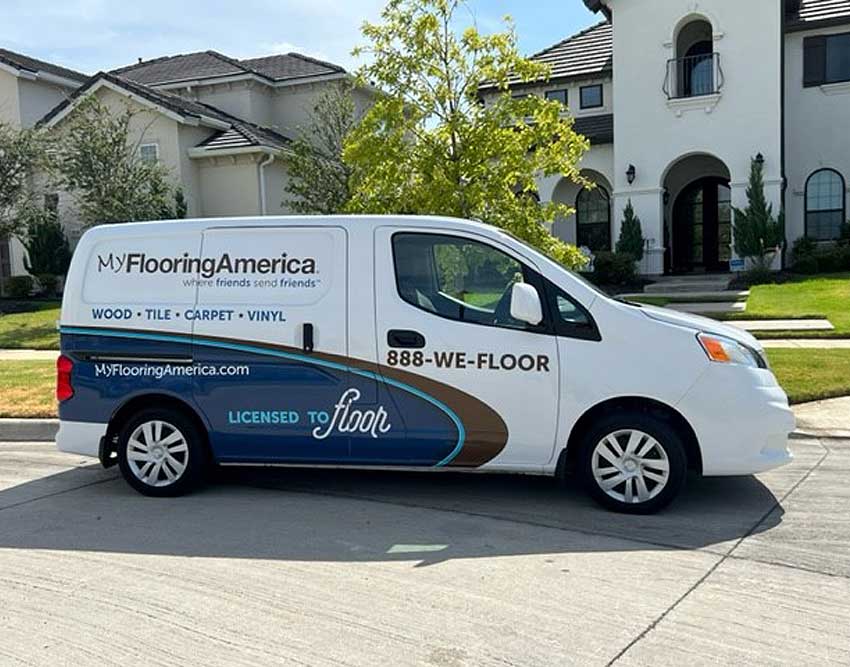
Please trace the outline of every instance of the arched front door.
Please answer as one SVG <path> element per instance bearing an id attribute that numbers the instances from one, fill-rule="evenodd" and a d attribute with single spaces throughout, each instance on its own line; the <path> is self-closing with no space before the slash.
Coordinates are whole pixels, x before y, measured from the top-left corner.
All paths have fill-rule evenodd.
<path id="1" fill-rule="evenodd" d="M 697 270 L 714 271 L 728 271 L 731 252 L 732 222 L 731 193 L 727 180 L 719 178 L 708 177 L 697 180 L 685 188 L 677 198 L 673 210 L 673 267 L 675 272 L 688 272 Z"/>

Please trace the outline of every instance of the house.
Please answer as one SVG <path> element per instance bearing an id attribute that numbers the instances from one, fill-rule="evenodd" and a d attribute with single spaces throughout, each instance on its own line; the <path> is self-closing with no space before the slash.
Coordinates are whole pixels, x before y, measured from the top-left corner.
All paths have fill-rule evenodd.
<path id="1" fill-rule="evenodd" d="M 15 128 L 31 128 L 52 108 L 70 96 L 88 77 L 84 74 L 21 54 L 0 48 L 0 122 Z M 0 279 L 24 272 L 22 247 L 16 240 L 0 239 Z M 46 205 L 53 205 L 55 198 L 49 198 Z"/>
<path id="2" fill-rule="evenodd" d="M 288 176 L 280 158 L 287 146 L 306 124 L 316 100 L 329 86 L 353 79 L 341 66 L 294 53 L 239 60 L 214 51 L 204 51 L 143 61 L 76 81 L 77 87 L 42 111 L 41 124 L 58 131 L 86 96 L 96 96 L 106 107 L 119 112 L 129 107 L 136 112 L 131 123 L 131 141 L 137 144 L 141 158 L 163 163 L 183 191 L 190 217 L 246 216 L 287 213 L 284 188 Z M 72 193 L 48 193 L 58 201 L 59 218 L 73 244 L 83 231 Z M 358 113 L 371 103 L 373 91 L 357 87 L 352 92 Z M 22 263 L 13 261 L 12 273 L 23 273 Z"/>
<path id="3" fill-rule="evenodd" d="M 575 216 L 555 222 L 553 232 L 565 240 L 597 250 L 610 250 L 618 237 L 623 211 L 629 199 L 640 217 L 648 247 L 641 269 L 644 273 L 728 271 L 732 260 L 732 207 L 744 208 L 751 160 L 762 160 L 766 195 L 776 213 L 784 206 L 788 242 L 806 235 L 818 241 L 834 240 L 847 216 L 846 202 L 850 175 L 850 0 L 583 0 L 589 10 L 600 15 L 601 22 L 532 56 L 551 65 L 551 78 L 544 83 L 513 82 L 511 94 L 539 94 L 563 102 L 575 118 L 575 128 L 589 138 L 592 148 L 582 161 L 583 174 L 598 186 L 587 190 L 557 176 L 539 180 L 540 200 L 564 202 L 576 208 Z M 484 101 L 496 91 L 482 89 Z"/>

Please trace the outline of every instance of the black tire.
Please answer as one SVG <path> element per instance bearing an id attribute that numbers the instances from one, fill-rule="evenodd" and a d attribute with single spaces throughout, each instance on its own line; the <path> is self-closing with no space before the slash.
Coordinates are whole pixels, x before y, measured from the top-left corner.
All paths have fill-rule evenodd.
<path id="1" fill-rule="evenodd" d="M 190 418 L 180 411 L 168 408 L 146 408 L 135 414 L 123 424 L 118 433 L 117 455 L 119 468 L 126 482 L 141 494 L 156 497 L 171 497 L 183 495 L 195 489 L 202 480 L 208 459 L 204 436 Z M 139 475 L 145 472 L 145 463 L 136 457 L 146 455 L 144 449 L 130 442 L 132 435 L 137 434 L 136 442 L 147 446 L 144 430 L 137 433 L 146 424 L 152 425 L 155 421 L 164 424 L 160 429 L 163 444 L 176 432 L 181 436 L 185 446 L 185 451 L 180 440 L 165 447 L 156 442 L 150 443 L 152 449 L 157 451 L 150 454 L 153 465 L 145 474 L 146 480 Z M 153 472 L 157 462 L 161 465 L 157 472 Z M 156 473 L 156 483 L 150 483 Z M 184 464 L 178 475 L 179 464 Z M 171 474 L 175 477 L 174 481 L 169 481 Z"/>
<path id="2" fill-rule="evenodd" d="M 685 448 L 681 437 L 674 427 L 662 418 L 638 411 L 628 411 L 609 415 L 601 419 L 583 434 L 579 444 L 577 471 L 584 487 L 590 496 L 602 506 L 617 512 L 633 514 L 652 514 L 667 506 L 679 493 L 686 479 L 687 463 Z M 627 452 L 631 435 L 629 431 L 641 433 L 653 439 L 662 450 L 663 455 L 648 438 L 639 440 L 634 453 L 639 453 L 643 446 L 652 447 L 645 458 L 637 459 Z M 603 447 L 603 440 L 609 443 L 612 436 L 625 455 L 617 466 L 604 456 L 615 451 L 612 443 L 605 446 L 603 452 L 597 452 L 597 446 Z M 599 484 L 608 481 L 613 483 L 621 477 L 626 478 L 608 491 Z M 640 483 L 647 499 L 642 501 L 635 497 Z M 666 481 L 661 484 L 653 479 L 663 477 L 665 463 L 668 469 Z M 599 475 L 593 472 L 595 459 Z"/>

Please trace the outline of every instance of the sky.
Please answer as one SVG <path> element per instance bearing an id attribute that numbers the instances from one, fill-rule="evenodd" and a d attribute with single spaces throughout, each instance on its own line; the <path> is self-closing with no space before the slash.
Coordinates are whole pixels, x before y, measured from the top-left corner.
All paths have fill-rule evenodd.
<path id="1" fill-rule="evenodd" d="M 154 57 L 211 49 L 239 58 L 295 51 L 333 62 L 352 70 L 358 65 L 349 52 L 360 42 L 360 26 L 364 20 L 376 21 L 385 0 L 3 0 L 0 46 L 90 74 Z M 468 4 L 480 30 L 487 32 L 498 30 L 502 16 L 511 15 L 515 22 L 522 52 L 530 55 L 598 21 L 598 17 L 585 10 L 582 0 L 469 0 Z"/>

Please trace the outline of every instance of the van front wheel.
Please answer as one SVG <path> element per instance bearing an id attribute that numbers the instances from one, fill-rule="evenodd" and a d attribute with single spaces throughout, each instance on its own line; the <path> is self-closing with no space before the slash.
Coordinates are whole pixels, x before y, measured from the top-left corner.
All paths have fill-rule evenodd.
<path id="1" fill-rule="evenodd" d="M 582 440 L 579 456 L 580 473 L 585 487 L 594 499 L 607 508 L 626 513 L 649 514 L 662 509 L 676 497 L 685 481 L 687 464 L 684 446 L 676 430 L 663 420 L 644 413 L 632 412 L 604 417 L 588 431 Z"/>
<path id="2" fill-rule="evenodd" d="M 202 437 L 195 425 L 181 413 L 174 410 L 153 408 L 141 411 L 128 420 L 120 430 L 118 438 L 118 462 L 122 475 L 131 486 L 142 494 L 157 497 L 166 497 L 182 495 L 196 486 L 200 479 L 204 465 L 204 451 Z"/>

